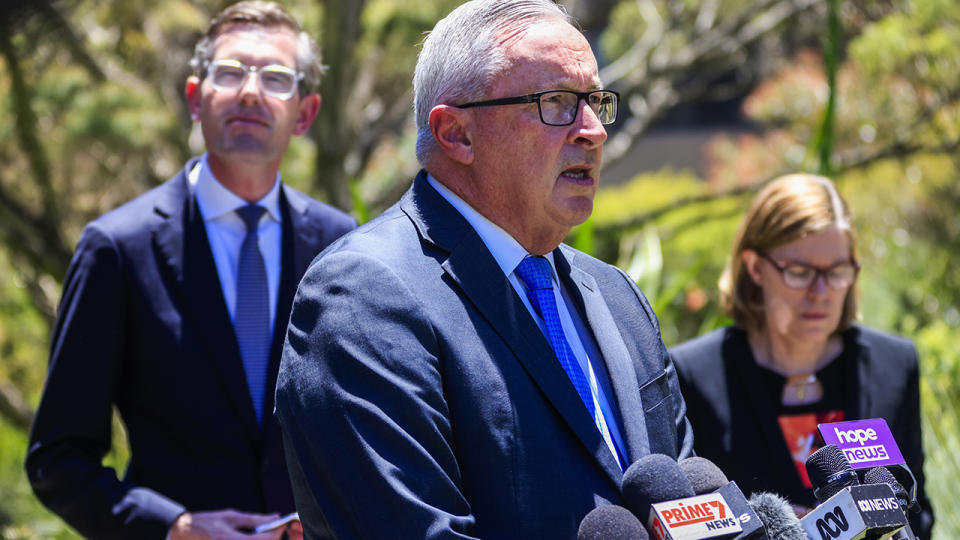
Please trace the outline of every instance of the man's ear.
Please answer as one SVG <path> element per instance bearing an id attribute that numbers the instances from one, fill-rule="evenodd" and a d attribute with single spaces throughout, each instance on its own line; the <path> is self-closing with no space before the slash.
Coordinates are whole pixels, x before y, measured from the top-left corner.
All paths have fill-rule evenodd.
<path id="1" fill-rule="evenodd" d="M 470 165 L 474 158 L 474 152 L 472 147 L 470 115 L 468 111 L 448 105 L 437 105 L 430 111 L 429 120 L 429 126 L 436 142 L 448 157 L 464 165 Z"/>
<path id="2" fill-rule="evenodd" d="M 747 272 L 751 279 L 757 287 L 762 287 L 760 279 L 760 274 L 758 266 L 759 260 L 759 254 L 754 250 L 750 249 L 746 249 L 741 252 L 740 256 L 743 263 L 744 270 Z"/>
<path id="3" fill-rule="evenodd" d="M 185 95 L 192 120 L 196 122 L 200 120 L 201 102 L 200 89 L 199 89 L 201 82 L 197 76 L 192 75 L 187 78 L 185 85 Z"/>
<path id="4" fill-rule="evenodd" d="M 293 133 L 296 135 L 302 135 L 307 132 L 319 112 L 321 101 L 320 95 L 316 93 L 311 93 L 300 99 L 298 114 Z"/>

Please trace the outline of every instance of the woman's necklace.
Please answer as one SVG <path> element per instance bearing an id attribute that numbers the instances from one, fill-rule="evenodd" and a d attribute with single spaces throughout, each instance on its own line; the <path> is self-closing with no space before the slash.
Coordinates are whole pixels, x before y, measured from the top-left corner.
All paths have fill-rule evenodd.
<path id="1" fill-rule="evenodd" d="M 781 399 L 783 404 L 788 406 L 803 405 L 817 402 L 821 400 L 823 396 L 823 389 L 822 385 L 814 373 L 809 374 L 789 376 L 784 386 Z"/>
<path id="2" fill-rule="evenodd" d="M 751 344 L 757 364 L 786 378 L 781 395 L 782 404 L 786 406 L 798 406 L 811 404 L 820 401 L 824 395 L 823 386 L 815 374 L 838 355 L 840 343 L 833 341 L 828 347 L 829 352 L 821 356 L 815 364 L 809 368 L 799 372 L 791 372 L 780 366 L 774 361 L 770 350 L 766 347 L 759 347 L 755 344 Z"/>

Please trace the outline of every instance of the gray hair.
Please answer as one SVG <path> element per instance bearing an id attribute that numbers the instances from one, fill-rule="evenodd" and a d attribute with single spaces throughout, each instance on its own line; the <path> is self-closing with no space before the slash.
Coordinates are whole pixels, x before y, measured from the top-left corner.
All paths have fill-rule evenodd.
<path id="1" fill-rule="evenodd" d="M 204 37 L 197 43 L 190 64 L 194 74 L 202 80 L 205 75 L 206 67 L 214 56 L 213 43 L 218 35 L 235 25 L 255 25 L 265 27 L 280 27 L 287 28 L 297 34 L 296 69 L 304 74 L 299 87 L 301 95 L 315 91 L 319 86 L 324 67 L 322 63 L 320 49 L 314 40 L 302 30 L 299 24 L 292 15 L 277 3 L 257 0 L 247 0 L 233 4 L 218 14 L 211 22 Z"/>
<path id="2" fill-rule="evenodd" d="M 559 18 L 567 22 L 572 21 L 563 8 L 550 0 L 472 0 L 461 5 L 437 23 L 422 44 L 414 74 L 414 106 L 417 129 L 416 155 L 423 166 L 437 146 L 429 127 L 429 114 L 434 106 L 441 103 L 462 103 L 480 99 L 489 89 L 493 80 L 506 66 L 506 60 L 496 38 L 501 35 L 524 31 L 544 20 Z"/>

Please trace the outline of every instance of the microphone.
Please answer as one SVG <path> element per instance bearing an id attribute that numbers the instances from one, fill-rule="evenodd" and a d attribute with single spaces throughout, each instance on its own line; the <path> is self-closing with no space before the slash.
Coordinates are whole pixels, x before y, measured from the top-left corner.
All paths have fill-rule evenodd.
<path id="1" fill-rule="evenodd" d="M 577 540 L 649 540 L 649 536 L 645 528 L 635 516 L 626 508 L 616 505 L 603 505 L 593 509 L 584 517 L 580 524 L 577 535 Z"/>
<path id="2" fill-rule="evenodd" d="M 709 460 L 701 457 L 691 457 L 679 461 L 679 465 L 690 481 L 695 493 L 700 494 L 711 492 L 719 493 L 730 507 L 743 529 L 734 540 L 808 540 L 799 521 L 788 502 L 777 495 L 766 493 L 753 494 L 748 501 L 736 482 L 731 482 L 717 466 Z"/>
<path id="3" fill-rule="evenodd" d="M 834 445 L 829 444 L 811 455 L 806 462 L 807 473 L 814 485 L 814 493 L 821 504 L 799 521 L 809 538 L 824 540 L 853 540 L 878 538 L 898 531 L 906 526 L 906 519 L 892 488 L 885 484 L 860 485 L 858 478 L 841 450 Z"/>
<path id="4" fill-rule="evenodd" d="M 906 463 L 900 464 L 890 464 L 883 467 L 891 473 L 905 491 L 908 503 L 904 508 L 904 512 L 908 509 L 916 513 L 922 512 L 922 508 L 917 501 L 917 491 L 918 487 L 916 478 L 909 467 Z"/>
<path id="5" fill-rule="evenodd" d="M 691 497 L 695 495 L 692 485 L 676 461 L 672 458 L 663 454 L 650 454 L 637 460 L 625 471 L 621 481 L 621 490 L 626 508 L 633 512 L 642 522 L 650 513 L 652 503 Z"/>
<path id="6" fill-rule="evenodd" d="M 729 480 L 719 467 L 708 459 L 698 456 L 694 456 L 683 459 L 678 462 L 679 467 L 690 482 L 695 494 L 701 494 L 716 491 L 729 483 Z"/>
<path id="7" fill-rule="evenodd" d="M 660 454 L 651 454 L 642 458 L 630 466 L 624 474 L 621 487 L 625 504 L 640 520 L 649 515 L 646 521 L 653 538 L 657 540 L 697 540 L 709 538 L 719 540 L 733 539 L 743 530 L 739 522 L 722 496 L 718 492 L 696 495 L 690 482 L 679 465 L 671 457 Z"/>
<path id="8" fill-rule="evenodd" d="M 800 521 L 796 516 L 790 503 L 779 495 L 763 492 L 751 494 L 748 504 L 759 517 L 767 536 L 771 540 L 809 540 Z M 738 536 L 736 540 L 742 540 Z"/>
<path id="9" fill-rule="evenodd" d="M 884 467 L 875 467 L 868 470 L 864 475 L 864 482 L 868 484 L 885 484 L 890 486 L 900 505 L 901 510 L 905 513 L 910 504 L 910 499 L 909 495 L 904 487 L 888 469 Z M 916 538 L 908 523 L 902 530 L 894 535 L 890 540 L 915 540 Z"/>
<path id="10" fill-rule="evenodd" d="M 885 466 L 895 477 L 905 489 L 909 498 L 908 508 L 916 512 L 923 510 L 917 504 L 917 481 L 902 455 L 885 420 L 881 418 L 819 424 L 818 429 L 825 443 L 835 445 L 841 449 L 853 469 L 867 469 L 878 466 Z"/>
<path id="11" fill-rule="evenodd" d="M 807 472 L 813 486 L 813 492 L 818 501 L 822 503 L 831 498 L 843 488 L 860 484 L 856 473 L 852 468 L 841 450 L 833 444 L 827 444 L 810 455 L 807 459 L 805 464 Z"/>
<path id="12" fill-rule="evenodd" d="M 680 460 L 678 464 L 690 482 L 696 494 L 717 493 L 721 495 L 742 527 L 742 532 L 734 538 L 737 540 L 768 540 L 764 527 L 764 523 L 748 502 L 746 498 L 736 483 L 730 481 L 718 466 L 706 458 L 695 456 Z"/>

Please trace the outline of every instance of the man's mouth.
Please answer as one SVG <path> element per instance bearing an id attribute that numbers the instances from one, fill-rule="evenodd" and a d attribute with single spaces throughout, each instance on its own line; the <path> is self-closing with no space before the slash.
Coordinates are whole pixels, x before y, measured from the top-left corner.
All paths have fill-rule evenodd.
<path id="1" fill-rule="evenodd" d="M 261 126 L 268 127 L 268 123 L 262 118 L 254 116 L 248 116 L 245 115 L 241 116 L 234 116 L 228 118 L 227 123 L 229 125 L 237 124 L 238 125 L 257 125 Z"/>
<path id="2" fill-rule="evenodd" d="M 568 180 L 579 184 L 592 185 L 594 181 L 593 177 L 591 175 L 591 170 L 589 167 L 581 166 L 576 166 L 563 170 L 560 175 Z"/>

